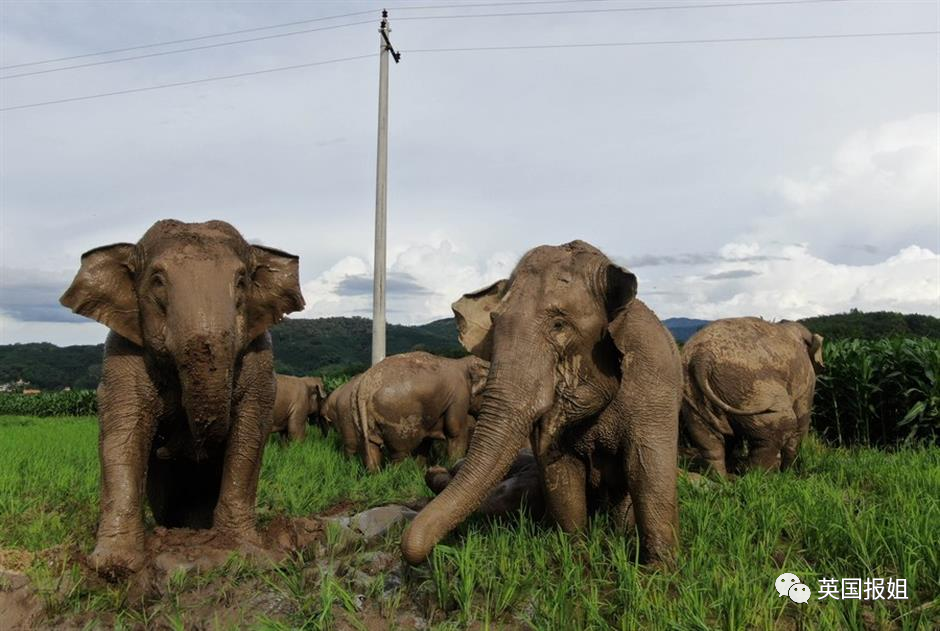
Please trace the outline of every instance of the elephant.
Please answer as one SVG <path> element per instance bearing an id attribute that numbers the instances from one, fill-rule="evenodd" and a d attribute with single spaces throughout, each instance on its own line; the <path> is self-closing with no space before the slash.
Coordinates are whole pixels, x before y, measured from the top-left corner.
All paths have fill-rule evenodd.
<path id="1" fill-rule="evenodd" d="M 355 392 L 362 374 L 355 376 L 330 393 L 322 407 L 321 415 L 326 427 L 332 426 L 339 432 L 344 451 L 350 458 L 359 452 L 359 440 L 356 427 L 356 421 L 353 408 L 354 404 L 353 396 Z"/>
<path id="2" fill-rule="evenodd" d="M 539 476 L 538 463 L 530 448 L 525 448 L 520 451 L 504 477 L 488 494 L 475 513 L 492 517 L 497 517 L 512 514 L 524 509 L 535 519 L 541 519 L 545 512 L 545 503 Z M 436 494 L 440 494 L 453 478 L 466 460 L 460 459 L 449 470 L 445 467 L 437 466 L 428 469 L 425 475 L 425 481 L 428 488 Z"/>
<path id="3" fill-rule="evenodd" d="M 249 245 L 234 227 L 220 220 L 196 224 L 164 219 L 154 224 L 136 244 L 118 243 L 90 250 L 82 256 L 80 269 L 59 302 L 73 311 L 109 327 L 97 396 L 99 424 L 100 514 L 96 543 L 88 561 L 104 575 L 115 578 L 139 570 L 146 560 L 142 504 L 144 492 L 157 525 L 168 527 L 213 528 L 220 540 L 251 551 L 261 544 L 255 524 L 255 500 L 263 447 L 269 433 L 275 396 L 275 380 L 269 328 L 286 314 L 303 309 L 304 302 L 298 282 L 298 257 L 265 246 Z"/>
<path id="4" fill-rule="evenodd" d="M 488 371 L 488 362 L 473 356 L 457 359 L 442 357 L 423 352 L 409 352 L 388 357 L 373 366 L 362 375 L 353 394 L 353 410 L 356 421 L 360 451 L 367 471 L 376 471 L 381 467 L 383 446 L 392 462 L 398 462 L 418 452 L 426 458 L 430 449 L 430 440 L 447 440 L 447 457 L 457 459 L 466 452 Z"/>
<path id="5" fill-rule="evenodd" d="M 460 341 L 467 350 L 491 363 L 476 427 L 463 466 L 437 497 L 425 506 L 402 535 L 401 549 L 406 562 L 420 564 L 442 538 L 482 504 L 490 491 L 503 479 L 527 438 L 538 463 L 540 480 L 548 515 L 566 532 L 576 532 L 586 527 L 589 511 L 609 511 L 618 530 L 637 528 L 642 561 L 670 562 L 677 542 L 678 526 L 676 459 L 682 376 L 679 353 L 671 334 L 637 295 L 637 278 L 589 243 L 577 241 L 558 246 L 539 246 L 524 254 L 509 278 L 464 296 L 453 304 Z"/>
<path id="6" fill-rule="evenodd" d="M 753 317 L 715 320 L 690 338 L 681 351 L 685 381 L 681 417 L 682 431 L 699 457 L 719 475 L 725 477 L 737 469 L 787 469 L 793 462 L 810 425 L 816 374 L 823 370 L 823 338 L 799 323 L 786 321 L 772 323 Z M 743 446 L 747 446 L 747 462 L 738 464 Z"/>
<path id="7" fill-rule="evenodd" d="M 292 441 L 301 441 L 305 440 L 308 421 L 319 421 L 321 407 L 327 396 L 322 378 L 316 377 L 299 377 L 276 374 L 276 396 L 273 412 L 271 432 L 288 436 Z"/>

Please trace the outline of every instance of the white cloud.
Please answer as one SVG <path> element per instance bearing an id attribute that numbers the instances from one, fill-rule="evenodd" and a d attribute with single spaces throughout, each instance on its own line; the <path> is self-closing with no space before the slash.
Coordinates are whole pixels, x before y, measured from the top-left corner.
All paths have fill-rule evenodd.
<path id="1" fill-rule="evenodd" d="M 462 294 L 479 288 L 509 275 L 518 257 L 509 253 L 499 252 L 483 257 L 467 248 L 457 247 L 447 240 L 440 239 L 435 243 L 415 243 L 397 248 L 388 272 L 387 297 L 388 319 L 392 322 L 407 324 L 421 323 L 453 316 L 449 305 Z M 357 315 L 371 317 L 372 300 L 371 287 L 372 263 L 359 257 L 344 257 L 313 280 L 302 285 L 307 307 L 299 317 L 316 317 Z"/>
<path id="2" fill-rule="evenodd" d="M 731 243 L 722 248 L 722 253 L 744 252 L 753 257 L 764 255 L 759 259 L 718 263 L 696 274 L 684 276 L 666 285 L 669 292 L 652 296 L 649 301 L 662 317 L 689 316 L 709 319 L 750 315 L 772 318 L 796 318 L 841 312 L 856 308 L 866 311 L 883 310 L 940 315 L 940 255 L 928 249 L 912 245 L 875 264 L 853 265 L 834 263 L 812 254 L 806 244 L 790 245 L 761 245 L 754 243 Z"/>
<path id="3" fill-rule="evenodd" d="M 858 260 L 862 251 L 870 255 L 865 262 L 871 262 L 874 254 L 894 251 L 909 243 L 940 250 L 938 227 L 940 207 L 940 147 L 938 143 L 938 112 L 931 112 L 893 121 L 851 134 L 838 148 L 827 165 L 814 167 L 801 177 L 779 177 L 772 187 L 783 203 L 782 212 L 759 222 L 753 237 L 760 241 L 805 241 L 811 243 L 813 250 L 836 260 Z"/>

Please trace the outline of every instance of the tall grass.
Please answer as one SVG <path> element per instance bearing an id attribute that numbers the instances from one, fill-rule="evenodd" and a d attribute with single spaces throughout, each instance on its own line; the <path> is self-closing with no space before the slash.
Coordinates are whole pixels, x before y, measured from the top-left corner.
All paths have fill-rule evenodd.
<path id="1" fill-rule="evenodd" d="M 55 605 L 64 616 L 72 612 L 104 622 L 135 621 L 130 626 L 200 628 L 206 621 L 179 603 L 219 600 L 221 606 L 245 582 L 286 604 L 278 611 L 246 609 L 241 627 L 330 629 L 361 627 L 358 596 L 393 619 L 396 611 L 418 612 L 437 628 L 628 629 L 929 629 L 940 623 L 940 447 L 917 446 L 887 452 L 865 447 L 831 448 L 810 437 L 793 469 L 777 474 L 751 473 L 733 482 L 702 482 L 680 477 L 680 548 L 675 566 L 655 568 L 636 565 L 637 539 L 632 533 L 617 534 L 603 516 L 594 519 L 584 535 L 568 535 L 551 526 L 515 516 L 499 521 L 476 518 L 468 521 L 437 547 L 429 564 L 397 571 L 397 578 L 362 587 L 361 558 L 373 553 L 328 536 L 323 556 L 299 556 L 276 569 L 254 568 L 172 577 L 173 588 L 155 601 L 137 604 L 107 591 L 115 588 L 83 584 Z M 67 543 L 87 552 L 92 545 L 97 512 L 96 423 L 90 417 L 66 423 L 52 419 L 0 417 L 0 547 L 36 550 Z M 279 513 L 306 515 L 345 501 L 349 513 L 374 504 L 406 501 L 426 494 L 420 469 L 412 461 L 387 467 L 379 475 L 367 475 L 358 460 L 342 457 L 337 438 L 312 432 L 305 443 L 269 443 L 264 457 L 258 503 L 262 522 Z M 817 601 L 819 578 L 906 578 L 909 601 Z M 811 602 L 799 606 L 777 596 L 772 583 L 783 570 L 797 574 L 814 592 Z M 373 546 L 397 560 L 398 530 Z M 72 568 L 48 568 L 32 570 L 55 585 Z"/>
<path id="2" fill-rule="evenodd" d="M 826 372 L 818 377 L 812 426 L 827 440 L 839 444 L 890 445 L 920 441 L 937 443 L 940 438 L 940 340 L 897 338 L 898 339 L 836 341 L 825 346 Z"/>

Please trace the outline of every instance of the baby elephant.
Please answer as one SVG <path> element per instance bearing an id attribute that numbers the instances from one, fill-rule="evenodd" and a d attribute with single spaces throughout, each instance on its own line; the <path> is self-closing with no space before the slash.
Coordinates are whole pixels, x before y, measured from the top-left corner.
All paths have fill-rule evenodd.
<path id="1" fill-rule="evenodd" d="M 699 456 L 720 475 L 725 476 L 736 468 L 735 455 L 744 442 L 748 450 L 746 468 L 785 469 L 793 462 L 800 444 L 809 429 L 816 374 L 823 368 L 822 337 L 796 322 L 770 323 L 758 318 L 747 317 L 718 320 L 703 328 L 688 341 L 682 350 L 685 384 L 681 415 L 683 430 Z"/>
<path id="2" fill-rule="evenodd" d="M 541 519 L 545 514 L 546 504 L 539 477 L 538 464 L 530 448 L 521 449 L 503 480 L 492 489 L 474 513 L 495 517 L 515 514 L 521 510 L 526 510 L 533 519 Z M 464 464 L 465 460 L 461 459 L 450 469 L 438 466 L 429 469 L 424 476 L 427 487 L 436 494 L 440 494 L 446 487 Z"/>
<path id="3" fill-rule="evenodd" d="M 317 420 L 323 403 L 326 398 L 326 393 L 322 379 L 318 377 L 298 377 L 276 374 L 277 387 L 271 431 L 285 435 L 294 441 L 304 441 L 306 434 L 306 430 L 308 422 Z"/>
<path id="4" fill-rule="evenodd" d="M 450 359 L 423 352 L 412 352 L 389 357 L 375 365 L 362 375 L 352 396 L 358 440 L 365 436 L 367 440 L 358 444 L 367 469 L 374 472 L 381 466 L 383 445 L 392 461 L 399 461 L 422 449 L 426 453 L 430 445 L 429 439 L 447 440 L 447 456 L 454 459 L 464 456 L 467 449 L 488 373 L 489 362 L 470 356 L 460 359 Z M 353 445 L 346 443 L 347 454 Z"/>

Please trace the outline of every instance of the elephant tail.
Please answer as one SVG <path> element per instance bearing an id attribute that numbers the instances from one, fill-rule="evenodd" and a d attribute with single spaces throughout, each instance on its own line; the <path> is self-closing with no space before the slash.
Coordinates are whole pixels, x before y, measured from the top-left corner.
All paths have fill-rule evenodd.
<path id="1" fill-rule="evenodd" d="M 373 470 L 370 456 L 368 422 L 369 418 L 368 407 L 368 395 L 369 387 L 363 388 L 368 380 L 368 375 L 364 375 L 355 386 L 355 390 L 351 394 L 353 403 L 350 407 L 352 412 L 356 418 L 358 431 L 361 440 L 360 447 L 364 465 L 369 472 Z"/>
<path id="2" fill-rule="evenodd" d="M 689 369 L 693 380 L 708 400 L 720 409 L 727 413 L 738 416 L 751 416 L 772 411 L 771 408 L 748 410 L 733 407 L 721 399 L 712 389 L 708 380 L 707 368 L 701 364 L 693 362 Z"/>

